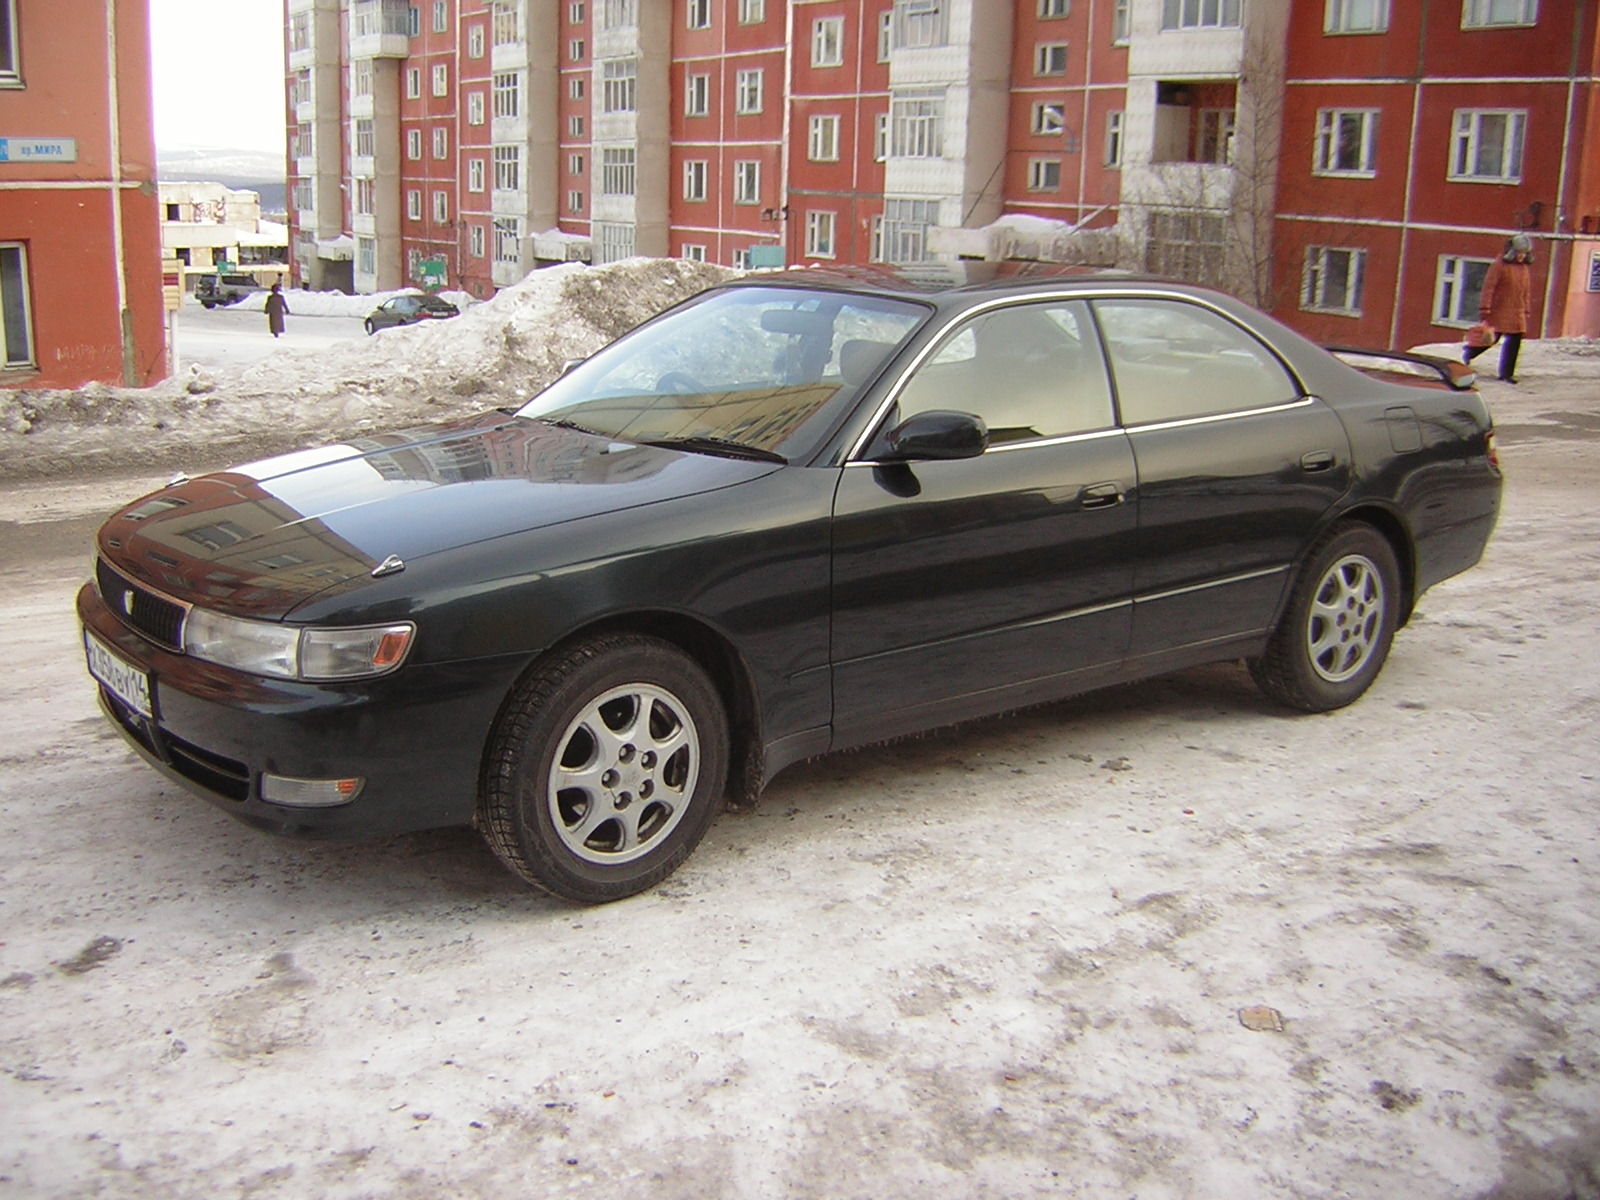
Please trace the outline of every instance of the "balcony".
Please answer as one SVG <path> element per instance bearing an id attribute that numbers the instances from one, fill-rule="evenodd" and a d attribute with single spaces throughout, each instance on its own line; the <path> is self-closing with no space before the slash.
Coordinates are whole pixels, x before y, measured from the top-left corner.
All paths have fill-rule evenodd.
<path id="1" fill-rule="evenodd" d="M 413 10 L 407 0 L 355 0 L 350 11 L 349 58 L 403 58 L 408 55 Z"/>

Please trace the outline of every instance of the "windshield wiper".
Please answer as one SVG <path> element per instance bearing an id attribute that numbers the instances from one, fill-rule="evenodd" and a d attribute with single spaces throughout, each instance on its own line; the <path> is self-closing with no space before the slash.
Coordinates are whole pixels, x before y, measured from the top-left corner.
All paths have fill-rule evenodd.
<path id="1" fill-rule="evenodd" d="M 595 436 L 610 436 L 571 420 L 563 418 L 557 419 L 546 417 L 537 417 L 536 420 L 554 427 L 571 430 Z"/>
<path id="2" fill-rule="evenodd" d="M 789 462 L 784 456 L 762 447 L 754 446 L 729 439 L 704 435 L 673 438 L 649 439 L 640 443 L 645 445 L 784 464 Z"/>

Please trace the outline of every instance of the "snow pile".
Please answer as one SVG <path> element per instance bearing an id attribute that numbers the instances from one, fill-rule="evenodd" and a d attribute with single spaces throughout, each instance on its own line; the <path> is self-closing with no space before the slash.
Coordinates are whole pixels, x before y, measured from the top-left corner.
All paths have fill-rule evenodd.
<path id="1" fill-rule="evenodd" d="M 464 310 L 457 318 L 384 331 L 375 337 L 335 343 L 332 350 L 289 350 L 247 367 L 211 374 L 195 367 L 148 389 L 128 389 L 95 384 L 76 390 L 20 390 L 0 392 L 0 477 L 35 477 L 63 471 L 147 464 L 158 469 L 221 466 L 227 461 L 341 439 L 361 433 L 444 420 L 523 401 L 550 382 L 568 359 L 585 357 L 645 319 L 678 301 L 737 274 L 725 268 L 682 260 L 637 258 L 597 268 L 575 263 L 540 270 L 482 303 L 456 292 L 444 294 Z M 384 297 L 288 292 L 291 311 L 306 315 L 365 315 Z M 264 305 L 264 292 L 240 302 L 247 309 Z"/>

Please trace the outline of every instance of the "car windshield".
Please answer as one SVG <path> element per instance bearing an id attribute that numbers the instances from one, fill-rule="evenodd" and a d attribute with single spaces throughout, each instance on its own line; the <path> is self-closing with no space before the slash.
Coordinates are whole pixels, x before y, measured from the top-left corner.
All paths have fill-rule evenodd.
<path id="1" fill-rule="evenodd" d="M 932 311 L 922 305 L 885 298 L 776 286 L 730 288 L 712 293 L 645 326 L 572 369 L 518 411 L 519 416 L 566 423 L 626 441 L 678 443 L 706 448 L 719 444 L 745 447 L 794 460 L 815 452 L 877 369 Z"/>

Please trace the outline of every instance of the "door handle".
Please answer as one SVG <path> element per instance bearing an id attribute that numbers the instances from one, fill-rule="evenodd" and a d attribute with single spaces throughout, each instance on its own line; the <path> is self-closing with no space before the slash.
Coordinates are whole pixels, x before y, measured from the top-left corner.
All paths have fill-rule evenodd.
<path id="1" fill-rule="evenodd" d="M 1317 472 L 1329 470 L 1335 464 L 1335 457 L 1332 452 L 1323 450 L 1304 453 L 1299 460 L 1301 468 L 1307 472 Z"/>
<path id="2" fill-rule="evenodd" d="M 1123 503 L 1124 493 L 1120 483 L 1112 481 L 1085 486 L 1079 493 L 1080 506 L 1085 509 L 1111 507 Z"/>

